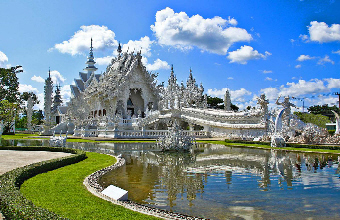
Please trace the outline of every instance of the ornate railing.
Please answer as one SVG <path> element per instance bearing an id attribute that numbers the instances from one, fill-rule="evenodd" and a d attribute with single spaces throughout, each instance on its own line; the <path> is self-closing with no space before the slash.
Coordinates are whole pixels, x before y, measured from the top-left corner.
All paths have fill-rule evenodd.
<path id="1" fill-rule="evenodd" d="M 169 131 L 167 130 L 98 130 L 98 136 L 101 137 L 122 138 L 132 138 L 130 139 L 137 138 L 156 138 L 160 137 L 165 136 L 167 135 Z M 209 132 L 205 131 L 190 131 L 184 130 L 186 131 L 181 131 L 181 135 L 186 136 L 192 136 L 198 138 L 210 137 L 209 136 Z"/>

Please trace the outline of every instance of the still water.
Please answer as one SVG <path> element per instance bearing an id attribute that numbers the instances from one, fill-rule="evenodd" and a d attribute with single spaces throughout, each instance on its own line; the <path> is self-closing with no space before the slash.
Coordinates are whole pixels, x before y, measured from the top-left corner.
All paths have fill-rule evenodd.
<path id="1" fill-rule="evenodd" d="M 129 199 L 147 205 L 195 216 L 216 219 L 340 219 L 340 191 L 339 160 L 338 156 L 326 154 L 292 153 L 270 150 L 251 149 L 209 144 L 202 145 L 192 153 L 163 153 L 155 150 L 152 144 L 83 143 L 68 143 L 68 147 L 78 148 L 90 151 L 102 152 L 110 154 L 122 154 L 126 161 L 126 165 L 105 175 L 101 179 L 101 184 L 105 187 L 112 184 L 129 191 Z M 12 141 L 11 145 L 32 145 L 34 144 L 23 141 Z M 34 145 L 44 145 L 48 142 L 36 141 Z"/>

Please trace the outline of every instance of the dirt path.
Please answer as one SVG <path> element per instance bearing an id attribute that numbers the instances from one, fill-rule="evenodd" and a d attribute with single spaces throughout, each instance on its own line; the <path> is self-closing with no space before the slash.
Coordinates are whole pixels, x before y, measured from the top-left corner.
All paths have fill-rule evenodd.
<path id="1" fill-rule="evenodd" d="M 0 150 L 0 175 L 13 169 L 35 163 L 43 161 L 57 158 L 64 157 L 71 155 L 70 153 L 58 152 L 36 151 L 24 151 L 4 150 Z"/>

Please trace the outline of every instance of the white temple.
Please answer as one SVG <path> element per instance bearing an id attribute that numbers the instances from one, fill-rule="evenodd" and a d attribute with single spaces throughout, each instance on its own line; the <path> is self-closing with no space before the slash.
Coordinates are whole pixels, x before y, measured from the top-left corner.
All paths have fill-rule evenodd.
<path id="1" fill-rule="evenodd" d="M 156 138 L 165 135 L 168 127 L 174 124 L 178 125 L 183 129 L 182 133 L 196 137 L 238 137 L 251 138 L 264 136 L 268 130 L 268 101 L 263 97 L 257 110 L 235 112 L 230 109 L 230 93 L 226 94 L 227 109 L 223 110 L 207 109 L 207 97 L 204 93 L 203 85 L 198 86 L 190 68 L 189 76 L 186 85 L 178 83 L 172 66 L 167 85 L 157 85 L 156 80 L 157 74 L 148 72 L 142 62 L 141 52 L 122 52 L 120 44 L 117 50 L 118 56 L 113 58 L 103 74 L 96 74 L 96 70 L 91 39 L 91 45 L 84 72 L 79 72 L 79 78 L 75 79 L 75 85 L 71 85 L 72 97 L 68 104 L 67 115 L 60 124 L 53 128 L 57 134 L 61 130 L 71 132 L 67 126 L 72 121 L 75 126 L 73 135 L 80 136 L 93 136 L 119 138 Z"/>

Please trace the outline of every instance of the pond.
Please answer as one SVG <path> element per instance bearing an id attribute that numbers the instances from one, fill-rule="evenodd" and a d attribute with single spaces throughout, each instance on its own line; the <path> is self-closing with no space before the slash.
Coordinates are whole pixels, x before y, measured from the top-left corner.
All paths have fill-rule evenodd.
<path id="1" fill-rule="evenodd" d="M 111 143 L 68 143 L 68 147 L 112 154 L 121 154 L 126 160 L 126 165 L 105 175 L 101 179 L 101 184 L 105 187 L 112 184 L 129 191 L 129 199 L 150 206 L 194 216 L 216 219 L 319 219 L 340 219 L 340 192 L 339 159 L 337 155 L 323 154 L 300 153 L 233 147 L 210 144 L 201 145 L 193 153 L 164 153 L 153 150 L 153 143 L 135 144 L 127 143 L 123 144 Z M 14 140 L 10 145 L 46 145 L 48 141 L 39 141 L 31 142 Z"/>

